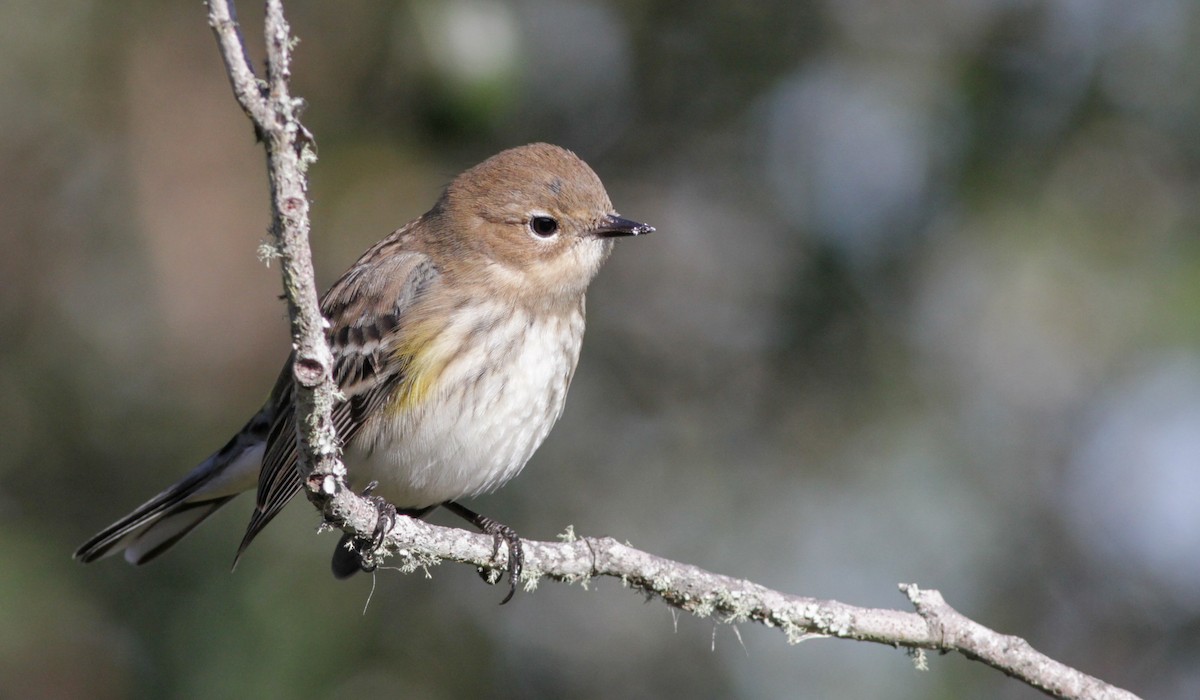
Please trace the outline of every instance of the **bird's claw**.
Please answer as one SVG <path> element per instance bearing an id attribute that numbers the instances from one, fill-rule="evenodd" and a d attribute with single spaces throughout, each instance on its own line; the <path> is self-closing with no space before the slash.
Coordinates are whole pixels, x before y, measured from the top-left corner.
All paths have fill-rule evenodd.
<path id="1" fill-rule="evenodd" d="M 367 497 L 377 509 L 377 516 L 376 525 L 370 538 L 355 538 L 355 550 L 359 554 L 361 562 L 360 568 L 365 572 L 374 571 L 377 565 L 375 555 L 382 547 L 388 534 L 395 528 L 398 512 L 395 506 L 380 497 Z"/>
<path id="2" fill-rule="evenodd" d="M 501 602 L 502 606 L 513 598 L 523 569 L 523 554 L 521 538 L 512 528 L 473 511 L 452 500 L 441 505 L 475 525 L 485 534 L 493 535 L 494 543 L 492 556 L 493 562 L 499 558 L 499 550 L 502 543 L 506 545 L 508 550 L 508 563 L 510 590 Z M 502 576 L 497 568 L 480 568 L 479 573 L 484 582 L 493 585 L 499 582 Z"/>
<path id="3" fill-rule="evenodd" d="M 517 584 L 523 570 L 523 556 L 522 543 L 518 534 L 512 528 L 485 517 L 481 516 L 479 525 L 484 534 L 491 534 L 494 539 L 492 557 L 493 561 L 498 560 L 500 547 L 502 543 L 506 545 L 508 550 L 508 563 L 510 590 L 501 602 L 502 606 L 512 599 L 515 593 Z M 502 577 L 502 573 L 497 569 L 480 569 L 480 574 L 484 581 L 491 585 L 498 583 Z"/>
<path id="4" fill-rule="evenodd" d="M 385 542 L 387 536 L 395 526 L 398 513 L 396 507 L 382 498 L 368 495 L 377 487 L 377 482 L 372 482 L 363 490 L 362 495 L 370 500 L 377 510 L 377 519 L 371 537 L 358 537 L 348 534 L 343 536 L 334 554 L 332 568 L 335 578 L 344 579 L 359 571 L 372 572 L 377 568 L 376 554 Z"/>

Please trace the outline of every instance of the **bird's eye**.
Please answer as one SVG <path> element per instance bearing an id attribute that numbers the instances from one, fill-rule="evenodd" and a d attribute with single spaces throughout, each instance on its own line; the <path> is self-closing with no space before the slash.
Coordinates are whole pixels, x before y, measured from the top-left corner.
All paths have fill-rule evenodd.
<path id="1" fill-rule="evenodd" d="M 529 225 L 530 230 L 538 237 L 547 238 L 552 236 L 558 232 L 559 228 L 558 222 L 553 218 L 546 216 L 535 216 L 530 220 Z"/>

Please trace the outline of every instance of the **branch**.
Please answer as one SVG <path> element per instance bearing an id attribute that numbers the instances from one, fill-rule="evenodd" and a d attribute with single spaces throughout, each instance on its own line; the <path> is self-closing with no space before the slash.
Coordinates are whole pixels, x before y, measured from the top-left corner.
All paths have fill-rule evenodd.
<path id="1" fill-rule="evenodd" d="M 830 637 L 878 643 L 910 649 L 920 670 L 925 668 L 924 651 L 957 652 L 970 659 L 977 660 L 1054 697 L 1094 700 L 1137 700 L 1137 696 L 1040 654 L 1025 640 L 988 629 L 951 608 L 937 590 L 924 590 L 913 584 L 899 584 L 917 612 L 857 607 L 839 602 L 780 593 L 747 580 L 712 573 L 695 566 L 655 556 L 609 538 L 576 538 L 570 531 L 558 543 L 523 540 L 524 567 L 522 578 L 526 590 L 534 590 L 542 577 L 569 583 L 582 583 L 603 575 L 618 578 L 626 585 L 678 609 L 725 623 L 755 622 L 781 630 L 792 645 L 813 638 Z M 389 555 L 397 558 L 400 571 L 407 573 L 446 561 L 468 564 L 484 570 L 505 566 L 506 548 L 497 549 L 491 536 L 435 525 L 401 516 L 375 556 L 377 564 Z M 346 488 L 330 494 L 343 516 L 342 528 L 369 536 L 375 527 L 376 508 Z"/>
<path id="2" fill-rule="evenodd" d="M 256 78 L 233 8 L 228 0 L 209 0 L 209 23 L 216 37 L 237 100 L 253 124 L 266 150 L 271 195 L 273 255 L 279 257 L 293 341 L 293 372 L 299 469 L 304 473 L 315 473 L 344 481 L 345 474 L 338 437 L 331 416 L 338 392 L 332 376 L 333 357 L 325 336 L 326 320 L 321 316 L 308 239 L 309 229 L 306 170 L 316 159 L 311 135 L 298 119 L 304 102 L 289 95 L 291 31 L 284 17 L 281 0 L 267 0 L 264 35 L 267 49 L 267 80 Z M 310 499 L 322 505 L 320 493 L 309 490 Z"/>
<path id="3" fill-rule="evenodd" d="M 611 538 L 575 538 L 570 533 L 559 543 L 524 541 L 524 583 L 530 591 L 542 576 L 564 582 L 584 582 L 599 576 L 611 576 L 678 609 L 728 623 L 755 622 L 782 630 L 791 644 L 815 637 L 836 637 L 910 648 L 923 669 L 924 651 L 957 652 L 998 669 L 1054 697 L 1129 700 L 1137 697 L 1040 654 L 1022 639 L 994 632 L 956 612 L 937 591 L 920 589 L 914 584 L 900 584 L 917 613 L 855 607 L 834 601 L 787 595 L 745 580 L 722 576 L 636 550 Z M 338 392 L 332 377 L 332 356 L 325 338 L 308 243 L 309 230 L 306 169 L 315 160 L 311 136 L 298 120 L 303 101 L 290 97 L 288 83 L 292 40 L 279 0 L 266 0 L 267 79 L 256 78 L 229 0 L 208 0 L 209 18 L 237 99 L 266 147 L 271 190 L 273 253 L 280 258 L 293 340 L 296 417 L 300 468 L 308 471 L 307 494 L 331 526 L 368 539 L 374 532 L 379 515 L 376 506 L 347 487 L 331 413 Z M 450 560 L 493 570 L 506 564 L 506 552 L 489 536 L 432 525 L 400 516 L 379 549 L 366 555 L 377 562 L 389 555 L 396 555 L 404 572 Z"/>

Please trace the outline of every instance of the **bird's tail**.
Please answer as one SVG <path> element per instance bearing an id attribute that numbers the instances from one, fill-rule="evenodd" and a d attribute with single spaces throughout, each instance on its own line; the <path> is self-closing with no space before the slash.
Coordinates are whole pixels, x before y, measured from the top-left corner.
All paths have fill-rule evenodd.
<path id="1" fill-rule="evenodd" d="M 269 420 L 260 412 L 220 450 L 200 464 L 182 479 L 85 542 L 74 554 L 74 558 L 86 563 L 123 551 L 125 560 L 136 565 L 144 564 L 167 550 L 218 509 L 241 492 L 255 487 L 262 459 Z"/>

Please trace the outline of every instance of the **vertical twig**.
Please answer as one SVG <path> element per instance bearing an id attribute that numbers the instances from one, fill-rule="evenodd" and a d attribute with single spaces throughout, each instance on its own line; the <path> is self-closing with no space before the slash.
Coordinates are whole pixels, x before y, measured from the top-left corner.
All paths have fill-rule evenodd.
<path id="1" fill-rule="evenodd" d="M 271 232 L 281 269 L 293 340 L 293 365 L 299 469 L 310 477 L 309 497 L 320 505 L 341 488 L 345 476 L 337 435 L 330 415 L 338 392 L 332 377 L 333 358 L 324 333 L 326 323 L 320 312 L 308 239 L 309 227 L 306 169 L 316 159 L 312 138 L 298 118 L 304 102 L 290 95 L 289 87 L 291 50 L 294 45 L 280 0 L 267 0 L 264 32 L 267 52 L 266 80 L 258 78 L 249 59 L 232 4 L 227 0 L 208 0 L 209 22 L 218 41 L 236 99 L 252 122 L 266 150 L 272 206 Z"/>

